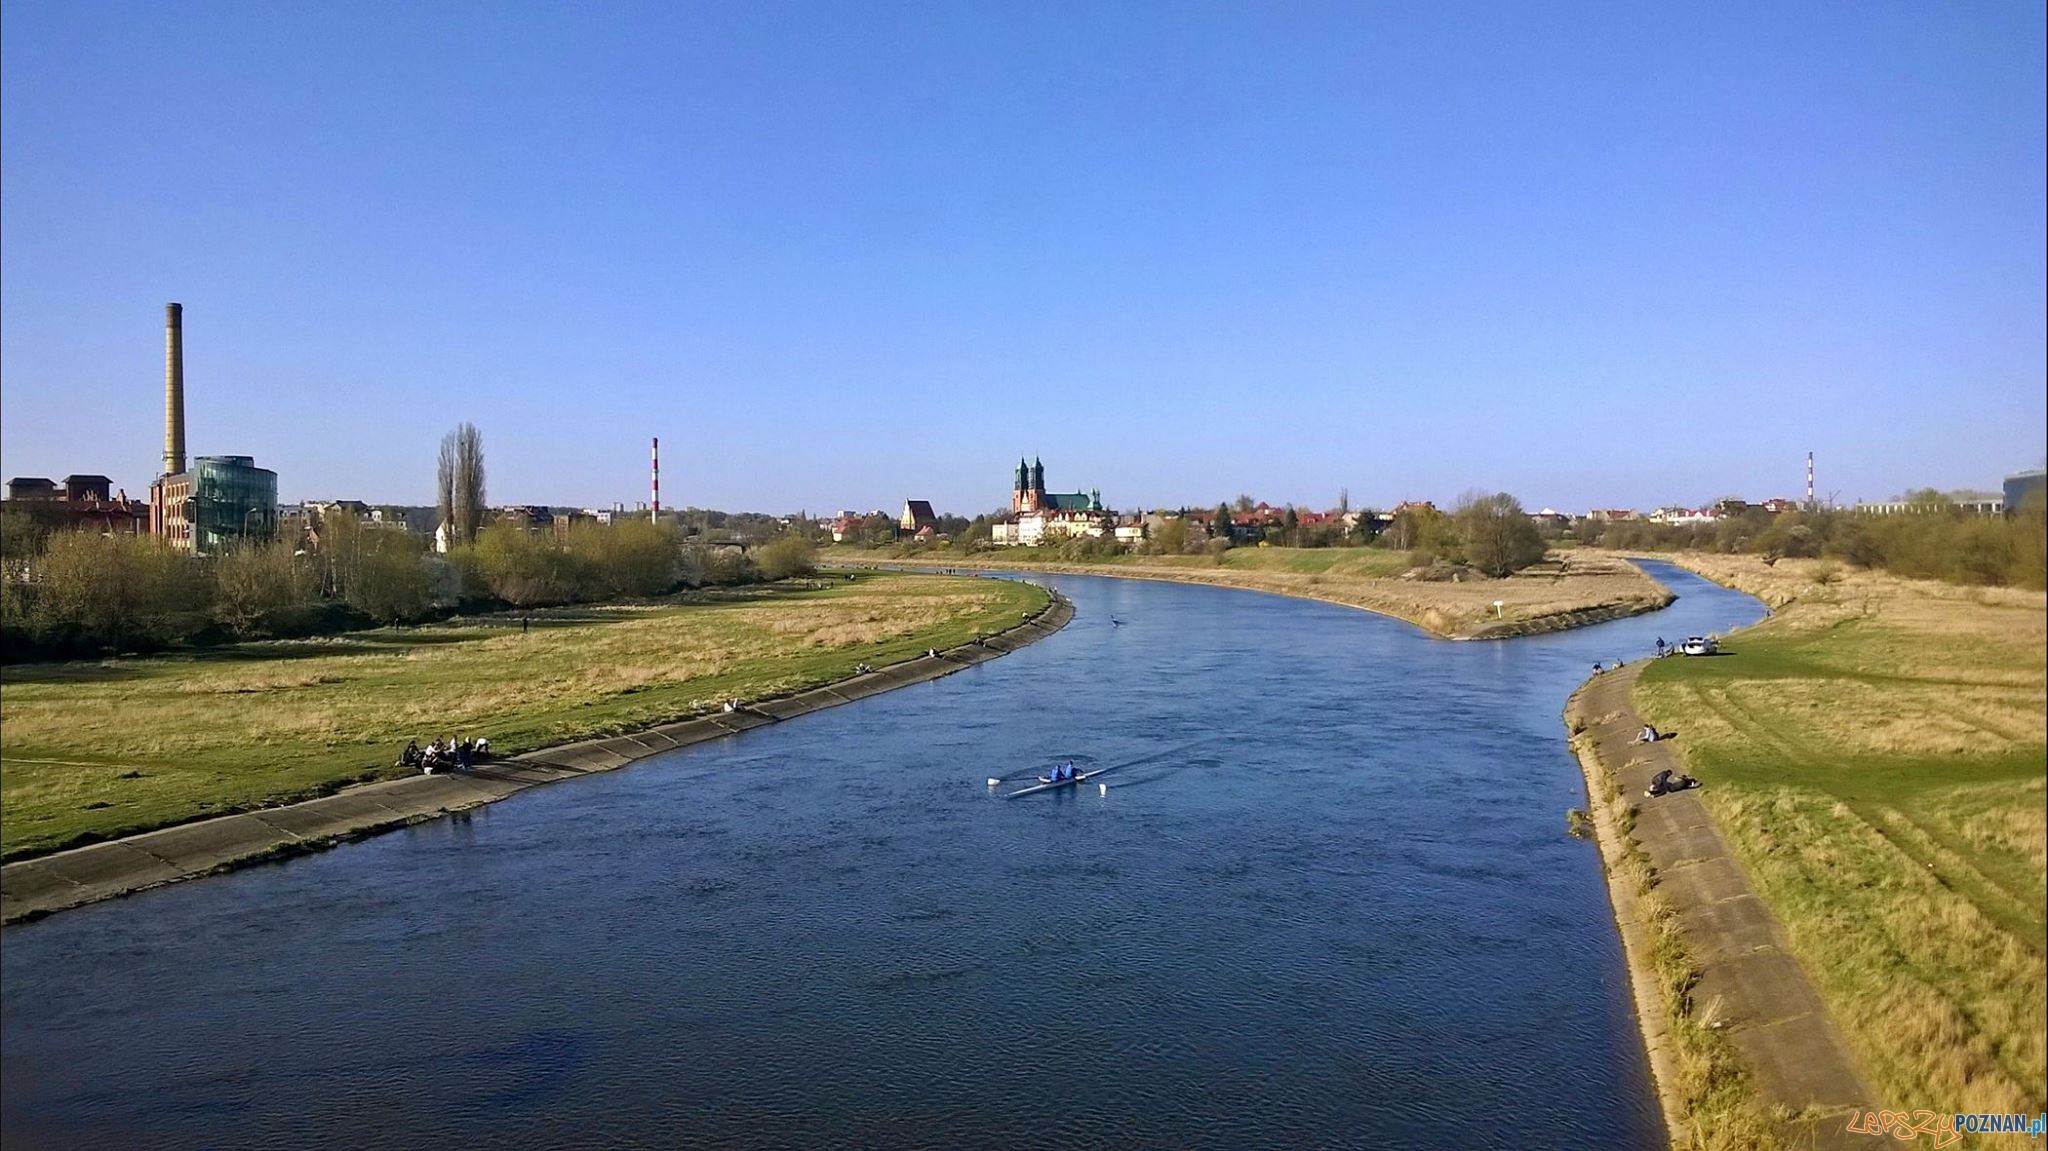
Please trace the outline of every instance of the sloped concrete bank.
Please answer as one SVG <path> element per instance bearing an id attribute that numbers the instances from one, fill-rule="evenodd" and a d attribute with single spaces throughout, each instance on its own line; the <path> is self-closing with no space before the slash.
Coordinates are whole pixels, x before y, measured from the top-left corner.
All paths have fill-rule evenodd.
<path id="1" fill-rule="evenodd" d="M 1684 1067 L 1702 1062 L 1701 1050 L 1685 1050 L 1672 1021 L 1691 1020 L 1714 1034 L 1702 1041 L 1729 1043 L 1764 1113 L 1773 1115 L 1787 1144 L 1818 1149 L 1862 1145 L 1846 1129 L 1847 1118 L 1872 1102 L 1839 1031 L 1784 939 L 1782 931 L 1717 832 L 1697 790 L 1644 798 L 1650 780 L 1659 770 L 1682 770 L 1669 742 L 1634 743 L 1642 724 L 1629 695 L 1645 663 L 1598 675 L 1573 694 L 1565 710 L 1566 727 L 1585 776 L 1590 809 L 1619 933 L 1624 943 L 1638 1017 L 1667 1126 L 1676 1146 L 1727 1144 L 1701 1138 L 1699 1117 L 1692 1115 Z M 1687 976 L 1678 983 L 1657 965 L 1660 942 L 1682 949 Z"/>
<path id="2" fill-rule="evenodd" d="M 635 733 L 556 746 L 478 766 L 468 773 L 410 777 L 359 786 L 322 799 L 217 817 L 0 866 L 0 923 L 10 924 L 161 885 L 318 850 L 499 800 L 537 785 L 614 769 L 653 755 L 771 725 L 976 666 L 1055 633 L 1073 618 L 1073 605 L 1055 591 L 1052 601 L 1032 619 L 986 639 L 785 697 L 749 702 L 738 710 L 648 728 Z"/>
<path id="3" fill-rule="evenodd" d="M 1654 601 L 1631 601 L 1597 606 L 1480 628 L 1466 635 L 1455 637 L 1466 640 L 1495 640 L 1558 632 L 1631 617 L 1661 610 L 1678 597 L 1666 591 L 1662 599 Z"/>

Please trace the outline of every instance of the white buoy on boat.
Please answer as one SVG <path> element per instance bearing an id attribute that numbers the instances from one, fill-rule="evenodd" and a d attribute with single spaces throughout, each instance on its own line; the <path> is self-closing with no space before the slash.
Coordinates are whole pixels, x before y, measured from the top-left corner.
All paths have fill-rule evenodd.
<path id="1" fill-rule="evenodd" d="M 1106 797 L 1107 787 L 1107 783 L 1098 783 L 1099 791 L 1099 796 L 1103 796 Z"/>
<path id="2" fill-rule="evenodd" d="M 993 777 L 989 777 L 986 784 L 990 787 L 994 787 L 999 785 L 1001 781 L 1000 779 Z"/>

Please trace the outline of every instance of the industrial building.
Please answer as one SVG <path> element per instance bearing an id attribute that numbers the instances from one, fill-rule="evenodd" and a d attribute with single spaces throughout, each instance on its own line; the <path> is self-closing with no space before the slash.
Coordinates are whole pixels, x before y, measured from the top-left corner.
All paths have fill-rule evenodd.
<path id="1" fill-rule="evenodd" d="M 273 537 L 277 526 L 277 485 L 275 472 L 257 467 L 249 455 L 198 456 L 187 470 L 183 395 L 182 306 L 174 302 L 166 305 L 166 423 L 162 473 L 150 488 L 150 530 L 175 549 L 193 554 L 215 554 L 241 539 Z"/>
<path id="2" fill-rule="evenodd" d="M 2044 484 L 2048 484 L 2048 472 L 2038 468 L 2012 474 L 2005 477 L 2003 483 L 2002 510 L 2008 514 L 2018 511 L 2025 506 L 2030 498 L 2038 498 L 2044 493 Z"/>
<path id="3" fill-rule="evenodd" d="M 100 534 L 138 534 L 147 530 L 149 519 L 148 507 L 143 502 L 129 499 L 124 491 L 111 495 L 111 479 L 102 475 L 75 474 L 64 477 L 61 484 L 42 477 L 17 477 L 7 480 L 7 497 L 10 509 L 24 512 L 36 521 L 61 529 L 95 531 Z"/>

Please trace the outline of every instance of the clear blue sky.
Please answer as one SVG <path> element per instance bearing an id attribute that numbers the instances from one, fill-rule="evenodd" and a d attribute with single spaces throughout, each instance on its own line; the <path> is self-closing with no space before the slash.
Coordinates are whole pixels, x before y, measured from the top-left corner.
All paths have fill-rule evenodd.
<path id="1" fill-rule="evenodd" d="M 1912 485 L 1986 486 L 2043 458 L 2048 363 L 2042 3 L 1160 4 L 91 3 L 9 0 L 0 47 L 0 370 L 5 474 L 105 473 L 139 493 L 161 454 L 161 304 L 185 304 L 190 451 L 251 454 L 280 473 L 281 495 L 427 503 L 439 435 L 463 418 L 484 428 L 493 501 L 584 504 L 645 499 L 647 436 L 665 440 L 664 502 L 769 510 L 889 506 L 914 495 L 966 513 L 1004 503 L 1018 454 L 1043 455 L 1053 488 L 1100 487 L 1112 505 L 1211 503 L 1244 491 L 1277 502 L 1448 500 L 1477 485 L 1566 509 L 1799 493 L 1806 450 L 1819 452 L 1822 492 L 1876 499 Z"/>

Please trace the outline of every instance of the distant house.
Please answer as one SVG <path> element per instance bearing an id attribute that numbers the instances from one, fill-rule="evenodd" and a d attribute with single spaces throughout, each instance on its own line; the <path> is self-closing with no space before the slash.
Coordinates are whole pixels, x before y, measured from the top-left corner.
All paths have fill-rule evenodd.
<path id="1" fill-rule="evenodd" d="M 923 500 L 906 500 L 898 522 L 899 527 L 904 533 L 918 534 L 924 529 L 936 529 L 936 516 L 930 502 Z"/>
<path id="2" fill-rule="evenodd" d="M 550 508 L 541 506 L 514 505 L 500 509 L 495 517 L 497 523 L 530 532 L 551 531 L 556 517 Z"/>
<path id="3" fill-rule="evenodd" d="M 1640 517 L 1634 509 L 1593 509 L 1588 512 L 1585 518 L 1592 521 L 1604 523 L 1637 521 Z"/>
<path id="4" fill-rule="evenodd" d="M 1647 517 L 1649 521 L 1654 523 L 1683 526 L 1694 526 L 1715 523 L 1723 516 L 1714 508 L 1692 508 L 1675 505 L 1657 508 Z"/>
<path id="5" fill-rule="evenodd" d="M 1775 515 L 1788 513 L 1798 510 L 1800 505 L 1796 501 L 1782 498 L 1771 498 L 1764 501 L 1757 506 L 1767 513 Z"/>
<path id="6" fill-rule="evenodd" d="M 886 513 L 879 511 L 865 514 L 848 511 L 843 511 L 830 522 L 830 532 L 834 542 L 860 541 L 868 526 L 870 520 L 876 517 L 887 519 Z"/>
<path id="7" fill-rule="evenodd" d="M 1233 522 L 1241 527 L 1258 527 L 1280 526 L 1284 521 L 1287 508 L 1270 506 L 1266 501 L 1261 501 L 1248 511 L 1232 511 Z"/>

